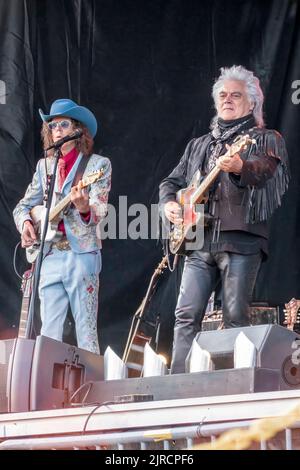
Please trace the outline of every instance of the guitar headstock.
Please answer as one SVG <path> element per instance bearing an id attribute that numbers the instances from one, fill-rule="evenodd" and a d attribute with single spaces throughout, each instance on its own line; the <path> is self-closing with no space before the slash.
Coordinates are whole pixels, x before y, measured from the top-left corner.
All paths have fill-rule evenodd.
<path id="1" fill-rule="evenodd" d="M 99 169 L 101 170 L 97 170 L 92 173 L 91 173 L 82 179 L 82 187 L 85 187 L 99 180 L 104 173 L 104 169 Z"/>
<path id="2" fill-rule="evenodd" d="M 287 327 L 289 329 L 293 331 L 296 324 L 300 325 L 300 300 L 298 299 L 293 298 L 286 304 L 285 305 L 285 319 L 284 323 Z"/>
<path id="3" fill-rule="evenodd" d="M 228 150 L 229 157 L 241 151 L 246 149 L 250 144 L 255 144 L 257 140 L 250 138 L 249 134 L 245 134 L 237 137 Z"/>

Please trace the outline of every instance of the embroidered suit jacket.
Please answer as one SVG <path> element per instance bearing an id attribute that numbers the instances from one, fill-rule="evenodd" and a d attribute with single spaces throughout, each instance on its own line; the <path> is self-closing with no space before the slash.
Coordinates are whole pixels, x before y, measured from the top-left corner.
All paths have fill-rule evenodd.
<path id="1" fill-rule="evenodd" d="M 72 250 L 77 253 L 84 253 L 101 249 L 100 222 L 105 216 L 107 211 L 108 197 L 111 185 L 111 164 L 108 158 L 95 154 L 93 154 L 90 158 L 83 174 L 83 178 L 97 170 L 104 170 L 103 176 L 96 182 L 91 185 L 89 191 L 89 201 L 91 214 L 89 222 L 85 222 L 78 211 L 72 204 L 64 211 L 63 218 L 67 239 L 69 240 Z M 46 159 L 41 159 L 38 163 L 32 181 L 29 185 L 24 196 L 14 209 L 13 214 L 16 226 L 21 234 L 23 225 L 26 220 L 31 220 L 30 211 L 33 207 L 43 204 L 47 181 L 47 173 L 51 175 L 54 164 L 53 156 Z M 62 198 L 68 194 L 71 190 L 72 182 L 80 161 L 84 156 L 80 152 L 70 172 L 67 176 L 61 191 L 61 196 L 58 190 L 58 177 L 56 177 L 54 198 L 59 196 Z"/>

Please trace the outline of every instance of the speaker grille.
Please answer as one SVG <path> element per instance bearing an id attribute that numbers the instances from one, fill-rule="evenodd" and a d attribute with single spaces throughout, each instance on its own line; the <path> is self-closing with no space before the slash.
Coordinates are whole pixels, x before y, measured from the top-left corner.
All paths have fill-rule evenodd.
<path id="1" fill-rule="evenodd" d="M 299 386 L 300 384 L 300 368 L 299 364 L 295 364 L 295 361 L 294 363 L 291 356 L 284 361 L 282 368 L 282 375 L 284 380 L 288 385 L 293 386 Z"/>

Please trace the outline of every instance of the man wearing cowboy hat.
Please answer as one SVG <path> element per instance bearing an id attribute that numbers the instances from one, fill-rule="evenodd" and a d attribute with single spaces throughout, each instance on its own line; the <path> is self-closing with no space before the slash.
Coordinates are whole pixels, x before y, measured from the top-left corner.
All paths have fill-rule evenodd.
<path id="1" fill-rule="evenodd" d="M 47 242 L 40 276 L 39 291 L 42 326 L 40 334 L 62 341 L 63 327 L 69 303 L 75 322 L 78 347 L 99 354 L 99 348 L 97 330 L 97 322 L 99 275 L 101 268 L 101 246 L 100 231 L 98 225 L 107 212 L 107 204 L 111 178 L 111 165 L 108 158 L 92 153 L 93 141 L 97 131 L 97 122 L 93 112 L 69 99 L 59 99 L 54 101 L 48 115 L 39 110 L 43 123 L 41 134 L 45 150 L 60 140 L 78 131 L 79 138 L 65 142 L 61 147 L 62 156 L 59 160 L 54 190 L 55 196 L 61 199 L 70 193 L 72 202 L 61 215 L 57 233 L 61 235 L 58 241 Z M 45 157 L 37 163 L 36 171 L 23 199 L 18 203 L 13 213 L 17 228 L 21 234 L 22 247 L 31 247 L 37 240 L 37 235 L 30 212 L 35 206 L 43 204 L 48 188 L 49 179 L 54 167 L 53 149 L 50 149 Z M 83 187 L 82 181 L 74 185 L 75 180 L 92 174 L 99 169 L 103 171 L 102 176 L 87 189 Z"/>

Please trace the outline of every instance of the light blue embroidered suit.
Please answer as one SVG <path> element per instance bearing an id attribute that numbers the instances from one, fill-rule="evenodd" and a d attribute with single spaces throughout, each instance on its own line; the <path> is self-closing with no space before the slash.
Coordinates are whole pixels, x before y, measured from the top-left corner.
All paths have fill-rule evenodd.
<path id="1" fill-rule="evenodd" d="M 61 251 L 48 245 L 45 252 L 47 253 L 43 261 L 39 287 L 39 293 L 41 304 L 41 313 L 42 325 L 41 334 L 62 341 L 63 327 L 69 302 L 76 326 L 77 343 L 79 347 L 95 353 L 99 353 L 97 330 L 98 295 L 99 285 L 99 275 L 101 268 L 101 242 L 99 224 L 107 211 L 107 204 L 111 178 L 111 165 L 108 158 L 93 154 L 90 158 L 85 170 L 83 178 L 97 170 L 104 169 L 104 175 L 90 187 L 89 196 L 91 215 L 88 224 L 84 221 L 75 207 L 71 205 L 65 212 L 63 217 L 66 235 L 71 247 L 69 251 Z M 25 220 L 31 220 L 30 210 L 37 205 L 42 204 L 46 185 L 46 170 L 51 173 L 54 163 L 53 158 L 46 158 L 39 161 L 31 183 L 28 187 L 24 197 L 15 208 L 13 214 L 16 225 L 21 234 Z M 61 197 L 65 196 L 70 192 L 72 183 L 80 160 L 84 156 L 80 154 L 63 184 Z M 56 180 L 55 189 L 56 194 L 58 189 Z"/>

